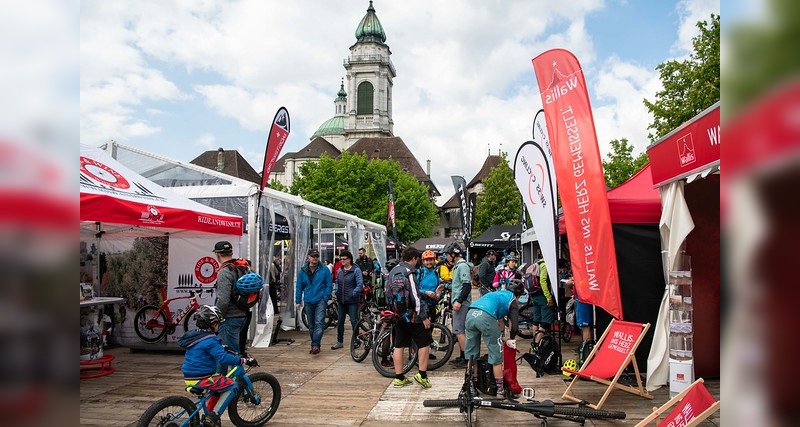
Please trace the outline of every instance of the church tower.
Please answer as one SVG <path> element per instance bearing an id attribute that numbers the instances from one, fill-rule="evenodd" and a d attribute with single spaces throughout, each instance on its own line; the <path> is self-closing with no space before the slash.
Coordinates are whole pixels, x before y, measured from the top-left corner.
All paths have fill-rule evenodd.
<path id="1" fill-rule="evenodd" d="M 393 79 L 397 74 L 390 58 L 391 53 L 389 46 L 385 44 L 386 36 L 371 1 L 366 13 L 355 30 L 356 43 L 350 47 L 351 54 L 344 62 L 349 97 L 347 99 L 347 110 L 344 124 L 347 148 L 359 139 L 366 137 L 393 137 L 392 100 Z"/>

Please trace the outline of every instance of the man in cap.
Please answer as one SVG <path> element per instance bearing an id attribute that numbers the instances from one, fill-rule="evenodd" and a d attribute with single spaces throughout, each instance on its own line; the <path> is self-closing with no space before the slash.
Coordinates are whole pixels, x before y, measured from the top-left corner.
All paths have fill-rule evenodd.
<path id="1" fill-rule="evenodd" d="M 325 327 L 327 302 L 332 296 L 332 275 L 329 269 L 320 264 L 320 255 L 317 249 L 311 248 L 307 254 L 307 260 L 301 268 L 297 278 L 295 297 L 296 309 L 303 307 L 310 327 L 309 331 L 311 339 L 311 345 L 310 354 L 319 354 L 321 346 L 321 341 Z"/>
<path id="2" fill-rule="evenodd" d="M 480 284 L 480 288 L 479 288 L 481 295 L 494 290 L 492 286 L 495 273 L 496 261 L 496 253 L 493 249 L 489 249 L 486 254 L 486 256 L 479 266 L 478 277 Z"/>
<path id="3" fill-rule="evenodd" d="M 215 244 L 213 251 L 220 266 L 217 273 L 216 292 L 216 301 L 214 305 L 218 307 L 224 320 L 219 326 L 218 335 L 224 345 L 235 351 L 240 351 L 240 334 L 246 320 L 247 312 L 231 302 L 232 291 L 239 276 L 237 270 L 233 265 L 233 247 L 229 241 L 220 241 Z"/>

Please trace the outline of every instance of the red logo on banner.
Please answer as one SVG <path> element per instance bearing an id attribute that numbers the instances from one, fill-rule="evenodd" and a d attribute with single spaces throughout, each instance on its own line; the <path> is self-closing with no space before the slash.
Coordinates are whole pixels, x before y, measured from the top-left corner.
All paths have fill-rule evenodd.
<path id="1" fill-rule="evenodd" d="M 90 178 L 103 184 L 120 189 L 126 189 L 130 188 L 129 182 L 120 174 L 115 170 L 99 161 L 82 156 L 80 156 L 80 171 Z"/>
<path id="2" fill-rule="evenodd" d="M 212 283 L 216 280 L 219 263 L 213 258 L 206 256 L 201 258 L 195 263 L 194 274 L 198 281 L 204 284 L 208 284 Z"/>
<path id="3" fill-rule="evenodd" d="M 681 168 L 693 163 L 696 161 L 696 156 L 691 132 L 679 138 L 676 142 L 678 150 Z"/>

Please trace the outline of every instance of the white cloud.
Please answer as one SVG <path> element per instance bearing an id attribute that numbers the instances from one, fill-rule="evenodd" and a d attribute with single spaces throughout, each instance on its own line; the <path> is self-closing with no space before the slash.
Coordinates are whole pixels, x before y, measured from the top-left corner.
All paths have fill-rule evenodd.
<path id="1" fill-rule="evenodd" d="M 677 7 L 677 10 L 680 17 L 680 22 L 678 30 L 678 38 L 673 48 L 674 53 L 680 56 L 688 55 L 693 52 L 692 38 L 696 37 L 699 33 L 696 24 L 700 21 L 709 21 L 711 18 L 711 13 L 720 14 L 720 4 L 719 0 L 681 0 Z"/>
<path id="2" fill-rule="evenodd" d="M 216 137 L 210 133 L 204 133 L 197 138 L 194 142 L 195 145 L 200 147 L 205 151 L 211 150 L 215 148 Z"/>

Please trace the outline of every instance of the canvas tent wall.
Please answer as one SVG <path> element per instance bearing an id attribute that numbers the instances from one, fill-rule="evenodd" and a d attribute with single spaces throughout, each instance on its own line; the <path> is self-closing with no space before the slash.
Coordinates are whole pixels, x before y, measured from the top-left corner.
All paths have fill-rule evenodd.
<path id="1" fill-rule="evenodd" d="M 271 266 L 270 258 L 276 241 L 282 240 L 282 236 L 269 232 L 281 230 L 280 215 L 287 223 L 291 242 L 288 264 L 284 266 L 284 282 L 286 293 L 282 296 L 287 303 L 281 311 L 284 328 L 294 328 L 297 321 L 293 303 L 295 277 L 306 258 L 306 252 L 312 243 L 320 250 L 322 242 L 329 241 L 324 235 L 346 236 L 351 248 L 365 247 L 374 252 L 382 266 L 386 263 L 386 227 L 342 212 L 304 200 L 300 197 L 268 188 L 264 188 L 257 224 L 256 219 L 259 185 L 206 168 L 160 156 L 131 146 L 112 142 L 102 145 L 104 149 L 130 168 L 181 195 L 223 211 L 242 215 L 245 223 L 246 243 L 242 248 L 243 256 L 247 256 L 262 275 L 268 277 Z M 259 304 L 258 322 L 266 322 L 266 304 Z"/>

